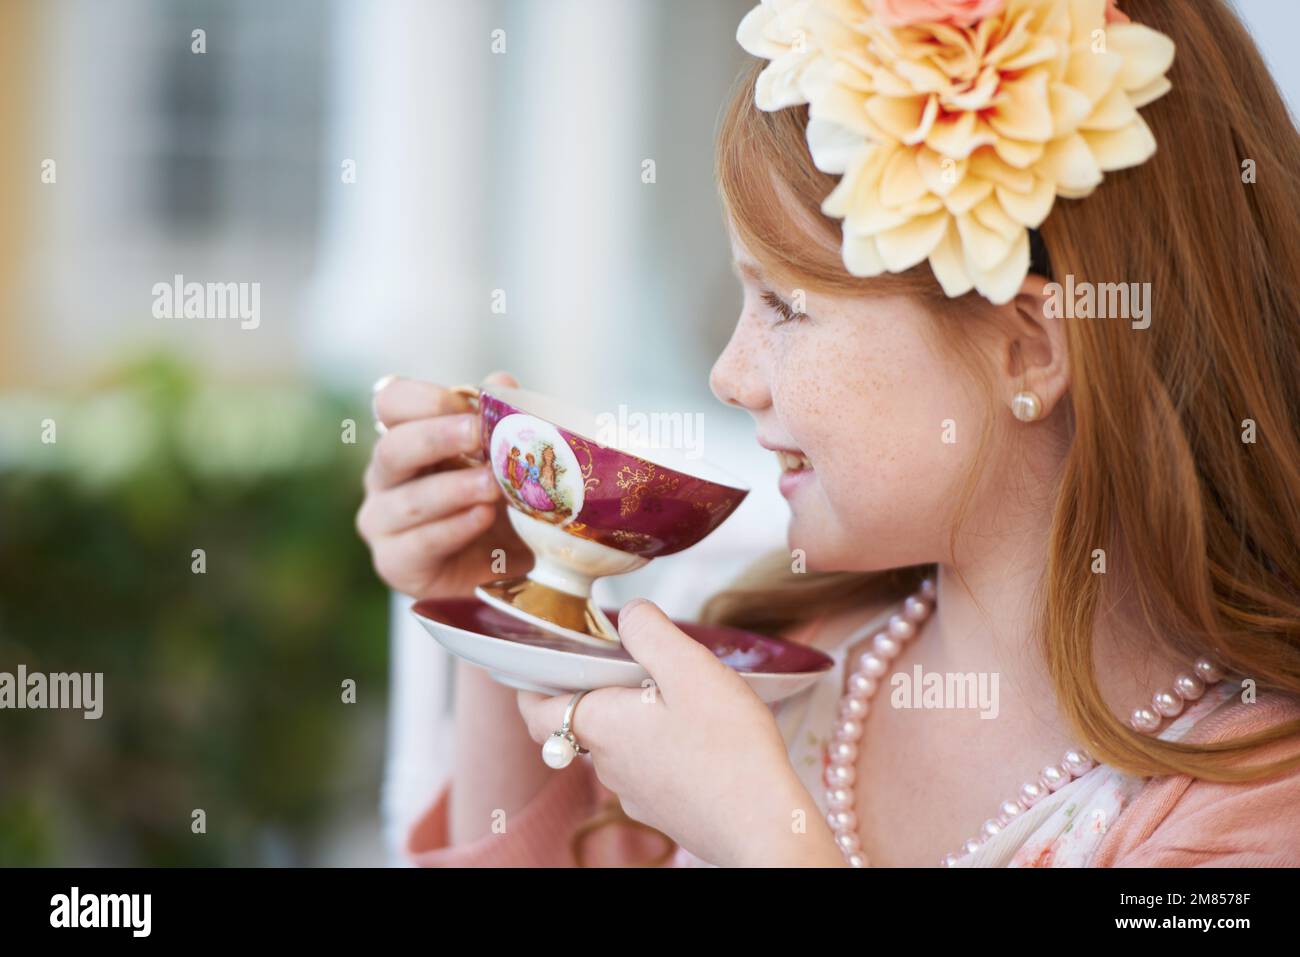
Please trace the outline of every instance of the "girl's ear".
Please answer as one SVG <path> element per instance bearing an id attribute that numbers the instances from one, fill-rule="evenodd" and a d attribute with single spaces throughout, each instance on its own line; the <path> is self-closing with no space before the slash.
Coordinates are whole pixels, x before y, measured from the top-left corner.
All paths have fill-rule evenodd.
<path id="1" fill-rule="evenodd" d="M 1069 369 L 1064 319 L 1052 318 L 1047 307 L 1053 293 L 1053 286 L 1040 276 L 1029 274 L 1014 300 L 998 308 L 1000 332 L 997 344 L 997 365 L 999 394 L 1003 402 L 1010 408 L 1015 397 L 1022 392 L 1032 393 L 1040 404 L 1039 420 L 1048 417 L 1069 388 Z"/>

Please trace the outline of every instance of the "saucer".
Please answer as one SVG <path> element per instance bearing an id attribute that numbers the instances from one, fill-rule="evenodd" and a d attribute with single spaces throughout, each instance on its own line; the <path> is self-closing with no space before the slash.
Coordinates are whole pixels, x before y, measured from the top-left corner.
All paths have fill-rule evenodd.
<path id="1" fill-rule="evenodd" d="M 450 653 L 486 669 L 496 681 L 514 688 L 552 695 L 611 686 L 640 688 L 650 675 L 621 646 L 595 647 L 565 639 L 510 616 L 476 598 L 424 599 L 411 608 L 418 622 Z M 734 669 L 766 704 L 780 701 L 804 690 L 834 665 L 830 656 L 804 645 L 726 626 L 674 621 L 675 626 L 711 650 L 724 664 Z M 617 619 L 617 609 L 604 610 L 611 620 Z"/>

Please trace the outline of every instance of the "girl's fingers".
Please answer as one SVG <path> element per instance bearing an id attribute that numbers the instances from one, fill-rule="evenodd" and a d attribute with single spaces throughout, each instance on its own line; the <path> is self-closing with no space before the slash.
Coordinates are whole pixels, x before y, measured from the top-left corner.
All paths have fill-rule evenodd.
<path id="1" fill-rule="evenodd" d="M 386 581 L 410 579 L 413 570 L 429 568 L 440 564 L 448 557 L 460 552 L 493 525 L 496 512 L 495 506 L 479 504 L 446 518 L 424 524 L 401 533 L 376 539 L 372 546 L 376 569 Z M 492 576 L 485 560 L 484 581 Z"/>
<path id="2" fill-rule="evenodd" d="M 366 539 L 395 535 L 432 521 L 449 517 L 473 505 L 496 502 L 500 497 L 499 485 L 487 466 L 480 466 L 443 471 L 410 480 L 395 487 L 375 492 L 367 496 L 358 516 L 358 528 Z"/>
<path id="3" fill-rule="evenodd" d="M 738 679 L 733 671 L 720 661 L 709 648 L 686 634 L 654 603 L 644 599 L 633 599 L 624 605 L 619 614 L 617 628 L 625 651 L 649 672 L 658 687 L 670 703 L 681 697 L 687 700 L 698 694 L 706 694 L 720 682 L 733 682 Z"/>
<path id="4" fill-rule="evenodd" d="M 375 418 L 390 429 L 397 425 L 414 420 L 470 411 L 470 405 L 464 397 L 432 383 L 397 377 L 387 377 L 378 381 L 372 400 L 372 408 Z"/>
<path id="5" fill-rule="evenodd" d="M 409 421 L 393 427 L 379 439 L 375 446 L 365 477 L 366 490 L 372 492 L 392 488 L 426 469 L 454 456 L 478 451 L 480 427 L 477 414 L 463 413 Z"/>
<path id="6" fill-rule="evenodd" d="M 608 687 L 590 691 L 580 699 L 573 715 L 571 729 L 579 745 L 594 752 L 609 744 L 612 736 L 617 737 L 620 730 L 636 715 L 627 711 L 628 707 L 644 707 L 641 690 L 628 688 Z M 572 697 L 571 693 L 552 697 L 533 692 L 518 691 L 517 703 L 530 735 L 535 742 L 542 744 L 556 731 L 561 728 L 566 710 Z"/>
<path id="7" fill-rule="evenodd" d="M 571 695 L 555 696 L 546 696 L 535 692 L 519 691 L 517 695 L 517 703 L 531 738 L 538 744 L 543 744 L 556 731 L 560 729 Z M 590 745 L 581 735 L 583 720 L 593 713 L 591 707 L 594 691 L 584 696 L 575 712 L 571 729 L 582 747 L 590 749 Z"/>
<path id="8" fill-rule="evenodd" d="M 386 376 L 375 384 L 372 405 L 374 417 L 390 429 L 397 425 L 414 420 L 470 411 L 472 406 L 465 397 L 437 384 L 395 376 Z M 508 373 L 497 371 L 483 379 L 483 384 L 518 387 L 518 382 Z"/>
<path id="9" fill-rule="evenodd" d="M 505 386 L 515 388 L 519 388 L 519 383 L 513 376 L 506 372 L 502 371 L 495 371 L 484 378 L 483 385 L 494 385 Z"/>

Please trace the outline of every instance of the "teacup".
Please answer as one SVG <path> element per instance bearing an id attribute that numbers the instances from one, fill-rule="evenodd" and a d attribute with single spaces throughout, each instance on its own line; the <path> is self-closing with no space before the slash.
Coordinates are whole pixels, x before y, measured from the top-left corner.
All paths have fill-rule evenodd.
<path id="1" fill-rule="evenodd" d="M 476 406 L 482 426 L 482 461 L 489 463 L 509 505 L 507 512 L 512 526 L 534 556 L 534 566 L 526 575 L 503 578 L 477 587 L 476 596 L 504 612 L 580 642 L 601 646 L 619 642 L 616 628 L 591 597 L 594 579 L 631 572 L 655 558 L 688 549 L 716 529 L 749 493 L 745 483 L 716 466 L 672 448 L 655 448 L 640 454 L 596 441 L 598 416 L 551 397 L 515 388 L 462 386 L 454 390 Z"/>

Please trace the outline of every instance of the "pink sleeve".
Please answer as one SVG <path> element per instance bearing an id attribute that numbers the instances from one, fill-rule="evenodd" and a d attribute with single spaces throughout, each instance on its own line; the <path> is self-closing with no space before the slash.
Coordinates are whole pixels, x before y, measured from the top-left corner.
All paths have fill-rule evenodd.
<path id="1" fill-rule="evenodd" d="M 1203 781 L 1192 782 L 1150 837 L 1116 858 L 1111 867 L 1300 867 L 1300 769 L 1264 784 L 1225 784 Z"/>
<path id="2" fill-rule="evenodd" d="M 1218 783 L 1180 775 L 1152 780 L 1126 812 L 1117 818 L 1093 862 L 1095 866 L 1128 867 L 1300 867 L 1300 767 L 1264 780 L 1241 783 Z M 1264 746 L 1248 763 L 1270 763 L 1300 752 L 1300 742 L 1293 737 Z M 1265 722 L 1238 722 L 1231 737 L 1258 730 Z M 1297 717 L 1292 709 L 1286 717 Z"/>
<path id="3" fill-rule="evenodd" d="M 428 809 L 415 822 L 408 833 L 405 850 L 409 860 L 419 867 L 578 867 L 573 848 L 573 837 L 580 827 L 604 811 L 614 796 L 600 784 L 588 759 L 580 758 L 567 768 L 557 772 L 525 807 L 505 817 L 503 833 L 488 833 L 471 842 L 453 846 L 447 844 L 448 813 L 453 781 L 443 783 Z M 677 847 L 657 832 L 623 824 L 610 824 L 596 830 L 580 845 L 586 866 L 635 866 L 652 861 L 661 854 Z"/>

